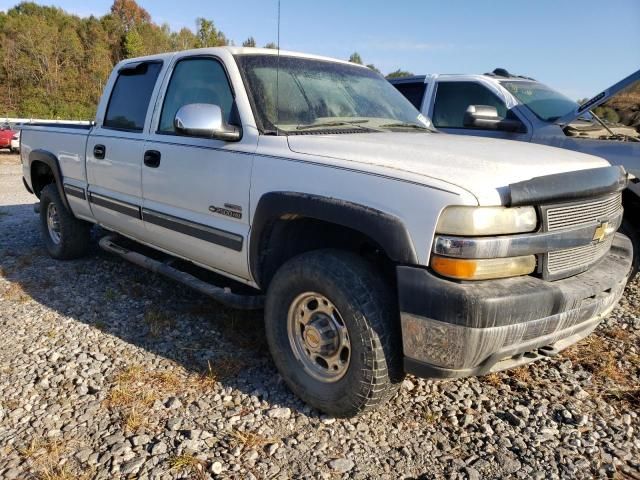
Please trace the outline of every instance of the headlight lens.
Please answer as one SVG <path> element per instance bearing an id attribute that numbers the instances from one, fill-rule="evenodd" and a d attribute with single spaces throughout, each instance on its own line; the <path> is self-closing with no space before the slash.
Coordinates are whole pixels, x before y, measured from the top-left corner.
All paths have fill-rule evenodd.
<path id="1" fill-rule="evenodd" d="M 445 209 L 440 216 L 437 226 L 436 233 L 463 236 L 479 236 L 524 233 L 534 231 L 537 227 L 537 215 L 534 207 L 517 207 L 513 208 L 501 207 L 484 207 L 452 206 Z"/>
<path id="2" fill-rule="evenodd" d="M 459 280 L 479 280 L 505 278 L 510 277 L 530 274 L 536 269 L 536 259 L 534 255 L 515 257 L 488 259 L 463 259 L 444 257 L 437 255 L 433 255 L 431 261 L 431 266 L 435 272 L 443 276 Z"/>

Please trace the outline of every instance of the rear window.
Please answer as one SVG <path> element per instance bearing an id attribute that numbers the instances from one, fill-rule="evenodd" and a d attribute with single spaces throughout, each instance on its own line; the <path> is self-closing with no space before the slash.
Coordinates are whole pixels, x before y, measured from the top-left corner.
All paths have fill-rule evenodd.
<path id="1" fill-rule="evenodd" d="M 107 128 L 137 132 L 142 132 L 151 96 L 161 68 L 161 63 L 155 62 L 141 64 L 131 69 L 125 70 L 120 72 L 113 88 L 107 109 L 103 126 Z"/>
<path id="2" fill-rule="evenodd" d="M 414 82 L 412 83 L 401 83 L 393 84 L 395 88 L 407 98 L 412 104 L 416 109 L 421 110 L 422 104 L 427 86 L 424 82 Z"/>

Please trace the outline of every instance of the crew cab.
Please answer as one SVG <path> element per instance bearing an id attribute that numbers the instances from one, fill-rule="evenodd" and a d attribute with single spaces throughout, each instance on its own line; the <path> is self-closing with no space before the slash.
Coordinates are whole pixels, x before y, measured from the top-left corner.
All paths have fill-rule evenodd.
<path id="1" fill-rule="evenodd" d="M 623 166 L 633 176 L 623 196 L 623 203 L 626 211 L 621 231 L 632 239 L 634 245 L 633 278 L 640 264 L 640 142 L 640 70 L 634 73 L 580 104 L 557 91 L 529 77 L 511 74 L 506 69 L 498 68 L 487 74 L 431 74 L 389 80 L 393 85 L 409 99 L 414 106 L 433 121 L 433 125 L 442 132 L 523 141 L 553 146 L 603 157 L 613 164 Z"/>
<path id="2" fill-rule="evenodd" d="M 614 307 L 622 294 L 631 264 L 631 241 L 616 232 L 622 218 L 621 191 L 627 186 L 627 172 L 597 157 L 537 145 L 435 133 L 425 118 L 380 75 L 365 67 L 318 56 L 266 49 L 218 47 L 125 60 L 116 66 L 107 84 L 92 125 L 31 125 L 23 127 L 21 155 L 26 189 L 38 196 L 42 238 L 51 257 L 70 260 L 86 253 L 92 224 L 111 232 L 98 241 L 104 249 L 144 267 L 183 282 L 229 306 L 264 309 L 265 333 L 276 367 L 293 392 L 318 409 L 337 416 L 352 416 L 391 397 L 406 373 L 437 378 L 486 374 L 551 355 L 587 336 Z"/>

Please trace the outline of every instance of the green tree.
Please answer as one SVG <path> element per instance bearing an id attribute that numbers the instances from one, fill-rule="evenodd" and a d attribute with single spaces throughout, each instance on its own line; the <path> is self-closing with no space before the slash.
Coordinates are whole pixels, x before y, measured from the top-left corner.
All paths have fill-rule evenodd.
<path id="1" fill-rule="evenodd" d="M 352 63 L 357 63 L 355 64 L 363 65 L 363 62 L 361 57 L 359 53 L 355 52 L 351 54 L 348 61 Z"/>
<path id="2" fill-rule="evenodd" d="M 213 21 L 201 17 L 196 20 L 197 31 L 196 34 L 198 41 L 198 47 L 202 48 L 207 47 L 223 46 L 229 44 L 225 36 L 222 32 L 217 30 Z"/>
<path id="3" fill-rule="evenodd" d="M 254 37 L 251 36 L 247 38 L 242 44 L 243 47 L 256 47 L 256 42 L 254 38 Z"/>
<path id="4" fill-rule="evenodd" d="M 268 42 L 264 47 L 264 48 L 271 49 L 277 49 L 278 47 L 276 43 L 274 42 Z"/>
<path id="5" fill-rule="evenodd" d="M 396 78 L 409 77 L 414 75 L 414 74 L 408 71 L 398 69 L 386 75 L 387 80 L 388 79 Z"/>
<path id="6" fill-rule="evenodd" d="M 144 43 L 142 37 L 136 28 L 133 28 L 125 34 L 124 41 L 124 50 L 125 58 L 128 58 L 140 56 L 144 54 Z"/>

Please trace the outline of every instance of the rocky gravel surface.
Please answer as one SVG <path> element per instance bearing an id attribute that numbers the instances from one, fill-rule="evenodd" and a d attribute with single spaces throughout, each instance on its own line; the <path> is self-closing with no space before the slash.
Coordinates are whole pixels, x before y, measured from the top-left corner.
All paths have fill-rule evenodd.
<path id="1" fill-rule="evenodd" d="M 459 479 L 502 478 L 640 478 L 640 282 L 629 285 L 622 303 L 590 338 L 556 358 L 486 377 L 447 381 L 427 381 L 408 376 L 399 395 L 389 405 L 351 420 L 329 419 L 297 400 L 283 384 L 269 358 L 259 314 L 250 315 L 222 308 L 188 289 L 94 249 L 90 257 L 61 263 L 48 258 L 40 242 L 37 217 L 33 212 L 34 197 L 24 191 L 16 158 L 0 155 L 0 479 L 141 478 L 323 478 L 440 478 Z"/>

